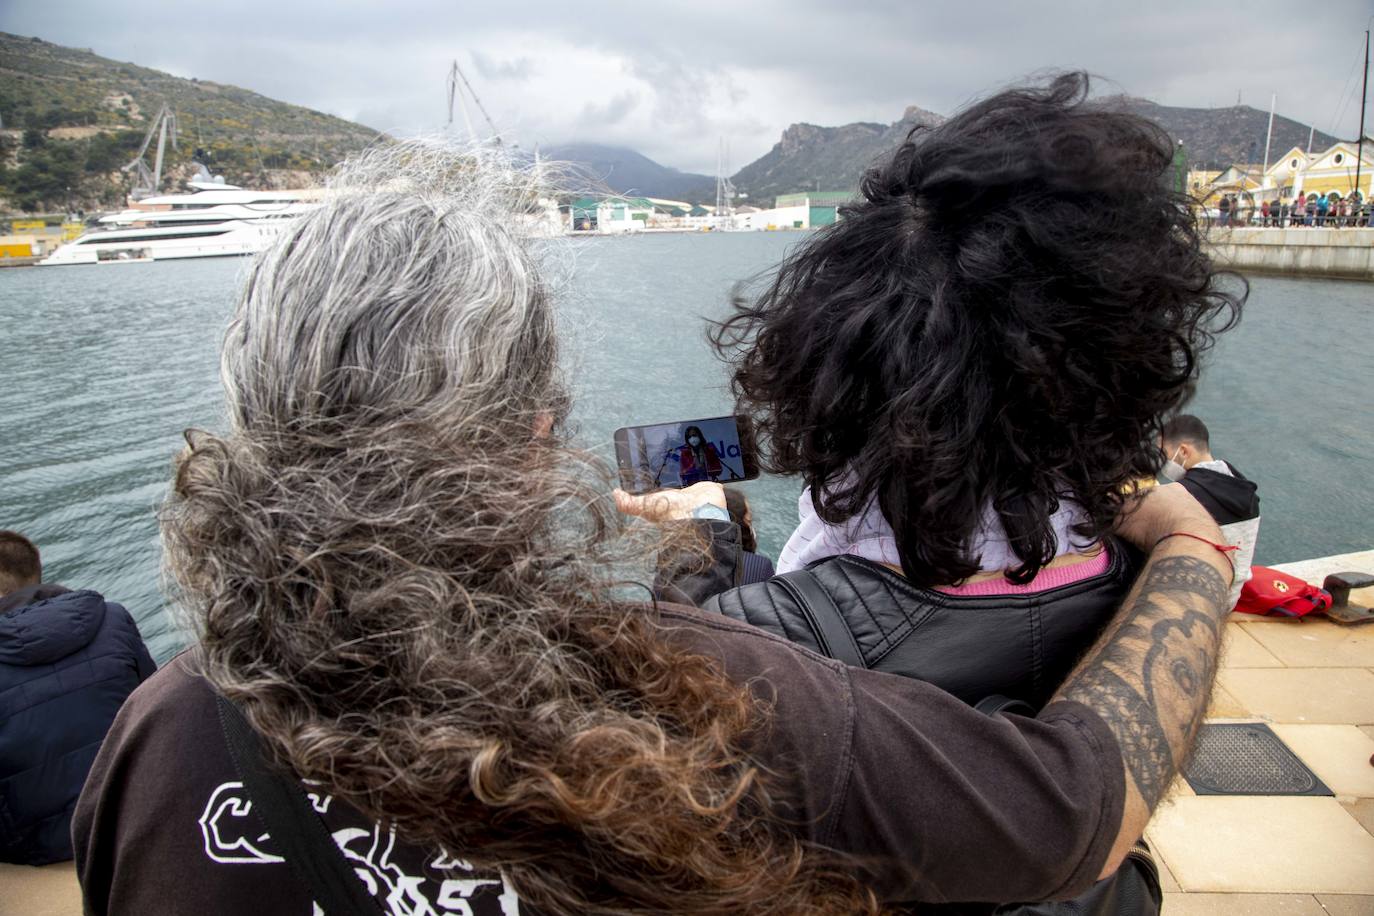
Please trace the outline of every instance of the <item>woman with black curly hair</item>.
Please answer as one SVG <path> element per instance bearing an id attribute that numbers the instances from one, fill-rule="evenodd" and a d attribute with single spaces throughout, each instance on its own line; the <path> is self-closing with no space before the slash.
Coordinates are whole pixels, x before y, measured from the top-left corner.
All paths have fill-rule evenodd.
<path id="1" fill-rule="evenodd" d="M 1040 87 L 1004 90 L 932 129 L 920 129 L 863 177 L 861 199 L 788 259 L 756 301 L 737 300 L 735 314 L 714 332 L 718 348 L 736 363 L 733 381 L 741 412 L 752 414 L 770 445 L 771 471 L 802 476 L 801 522 L 780 555 L 779 572 L 818 581 L 843 617 L 848 637 L 825 636 L 794 582 L 776 580 L 720 595 L 713 606 L 854 663 L 930 680 L 973 703 L 999 693 L 1041 706 L 1107 621 L 1134 577 L 1135 561 L 1109 538 L 1136 481 L 1159 470 L 1159 424 L 1190 399 L 1202 354 L 1238 319 L 1243 296 L 1226 291 L 1202 247 L 1191 207 L 1167 185 L 1173 144 L 1157 125 L 1090 100 L 1087 75 L 1065 74 Z"/>

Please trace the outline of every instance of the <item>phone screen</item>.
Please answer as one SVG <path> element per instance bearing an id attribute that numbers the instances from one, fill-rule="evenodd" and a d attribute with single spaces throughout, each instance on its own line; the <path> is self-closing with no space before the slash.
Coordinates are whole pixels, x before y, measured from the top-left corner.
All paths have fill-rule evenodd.
<path id="1" fill-rule="evenodd" d="M 634 494 L 665 488 L 680 488 L 708 480 L 724 483 L 755 479 L 758 475 L 757 451 L 751 421 L 745 416 L 724 416 L 620 428 L 614 434 L 617 461 L 622 488 Z"/>

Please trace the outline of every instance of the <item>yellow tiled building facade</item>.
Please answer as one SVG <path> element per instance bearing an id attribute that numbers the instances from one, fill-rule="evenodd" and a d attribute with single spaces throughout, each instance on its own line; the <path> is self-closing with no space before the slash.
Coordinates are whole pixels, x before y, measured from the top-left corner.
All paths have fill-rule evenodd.
<path id="1" fill-rule="evenodd" d="M 1288 198 L 1294 193 L 1327 195 L 1334 192 L 1343 198 L 1349 196 L 1355 189 L 1358 144 L 1351 142 L 1340 142 L 1322 152 L 1306 153 L 1296 146 L 1272 163 L 1265 175 L 1264 187 L 1278 190 L 1281 197 Z M 1366 200 L 1374 185 L 1374 139 L 1365 142 L 1359 180 L 1361 194 Z"/>

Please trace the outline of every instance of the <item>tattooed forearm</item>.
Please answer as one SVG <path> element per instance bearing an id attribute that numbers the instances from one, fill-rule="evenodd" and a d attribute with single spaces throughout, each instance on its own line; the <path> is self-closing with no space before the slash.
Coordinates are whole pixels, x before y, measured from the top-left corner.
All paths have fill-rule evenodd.
<path id="1" fill-rule="evenodd" d="M 1092 695 L 1091 705 L 1109 723 L 1116 737 L 1128 769 L 1147 805 L 1152 808 L 1162 795 L 1172 777 L 1173 758 L 1167 735 L 1155 712 L 1136 689 L 1104 665 L 1083 670 L 1076 686 L 1076 693 L 1072 698 L 1088 704 L 1087 694 Z"/>
<path id="2" fill-rule="evenodd" d="M 1220 573 L 1206 562 L 1193 557 L 1179 556 L 1154 560 L 1136 587 L 1119 622 L 1064 685 L 1058 696 L 1090 706 L 1105 720 L 1117 738 L 1129 774 L 1147 807 L 1153 808 L 1188 755 L 1203 717 L 1214 676 L 1228 588 Z"/>

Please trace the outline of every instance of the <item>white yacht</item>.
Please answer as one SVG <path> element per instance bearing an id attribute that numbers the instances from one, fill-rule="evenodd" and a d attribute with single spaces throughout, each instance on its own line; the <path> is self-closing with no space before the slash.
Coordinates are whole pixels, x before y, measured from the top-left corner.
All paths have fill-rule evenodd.
<path id="1" fill-rule="evenodd" d="M 100 264 L 190 258 L 250 255 L 264 249 L 290 220 L 316 207 L 321 190 L 254 191 L 227 184 L 202 170 L 196 180 L 188 181 L 189 193 L 145 197 L 120 212 L 105 216 L 79 237 L 55 249 L 40 265 Z"/>

